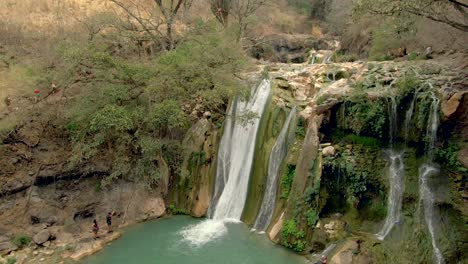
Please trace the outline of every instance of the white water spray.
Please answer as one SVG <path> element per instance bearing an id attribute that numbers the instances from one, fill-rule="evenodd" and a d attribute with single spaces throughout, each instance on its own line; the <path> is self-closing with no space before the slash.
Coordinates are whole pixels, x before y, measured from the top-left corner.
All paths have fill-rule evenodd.
<path id="1" fill-rule="evenodd" d="M 378 239 L 384 240 L 386 236 L 390 233 L 395 224 L 399 223 L 401 219 L 402 213 L 403 191 L 404 191 L 403 182 L 404 168 L 403 157 L 403 153 L 397 153 L 391 149 L 389 152 L 390 165 L 388 174 L 389 172 L 390 189 L 387 208 L 388 208 L 387 216 L 384 225 L 377 235 Z"/>
<path id="2" fill-rule="evenodd" d="M 398 121 L 397 120 L 397 105 L 394 97 L 390 97 L 388 101 L 388 110 L 390 122 L 390 129 L 389 133 L 390 141 L 392 145 L 392 149 L 388 151 L 390 164 L 388 170 L 389 183 L 390 187 L 387 205 L 387 215 L 383 227 L 376 235 L 378 239 L 383 240 L 391 231 L 395 225 L 401 221 L 404 187 L 403 181 L 404 175 L 404 168 L 403 152 L 397 152 L 393 149 L 393 145 L 396 135 Z"/>
<path id="3" fill-rule="evenodd" d="M 436 264 L 443 264 L 444 262 L 443 256 L 438 246 L 437 239 L 435 232 L 434 211 L 434 202 L 435 200 L 434 195 L 429 185 L 429 176 L 438 173 L 438 170 L 430 164 L 433 158 L 435 143 L 437 139 L 437 132 L 439 124 L 439 105 L 440 101 L 434 93 L 431 93 L 432 102 L 428 122 L 426 133 L 426 137 L 429 139 L 426 148 L 427 162 L 420 167 L 419 175 L 420 191 L 420 196 L 424 209 L 424 218 L 430 234 L 433 251 L 435 257 L 434 260 Z"/>
<path id="4" fill-rule="evenodd" d="M 239 222 L 242 214 L 247 196 L 248 186 L 253 160 L 256 139 L 261 117 L 263 113 L 270 94 L 271 87 L 269 80 L 264 80 L 254 91 L 249 101 L 235 100 L 231 106 L 225 124 L 224 133 L 219 146 L 215 191 L 209 211 L 210 219 L 181 231 L 184 240 L 188 241 L 194 245 L 199 246 L 224 235 L 227 231 L 225 224 L 227 222 Z M 242 120 L 250 113 L 254 113 L 256 118 L 249 120 Z"/>
<path id="5" fill-rule="evenodd" d="M 296 113 L 296 108 L 293 108 L 290 112 L 276 141 L 270 154 L 268 172 L 267 181 L 261 208 L 258 214 L 255 222 L 253 228 L 254 229 L 259 232 L 265 231 L 269 225 L 274 211 L 275 206 L 279 172 L 280 166 L 287 154 L 291 142 L 290 137 L 288 139 L 288 131 L 291 126 L 290 124 L 294 124 L 294 120 Z"/>

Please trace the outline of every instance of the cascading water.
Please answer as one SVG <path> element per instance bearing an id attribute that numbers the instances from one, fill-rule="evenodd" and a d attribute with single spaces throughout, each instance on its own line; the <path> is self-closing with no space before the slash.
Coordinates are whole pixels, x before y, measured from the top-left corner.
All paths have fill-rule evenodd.
<path id="1" fill-rule="evenodd" d="M 325 55 L 323 60 L 323 64 L 330 64 L 332 61 L 333 54 L 334 53 L 330 52 L 329 53 Z"/>
<path id="2" fill-rule="evenodd" d="M 261 207 L 254 224 L 253 229 L 260 232 L 265 231 L 270 223 L 274 211 L 277 191 L 279 169 L 282 162 L 287 154 L 289 146 L 292 140 L 288 136 L 288 131 L 292 124 L 294 124 L 294 120 L 296 113 L 296 108 L 293 108 L 290 112 L 276 141 L 275 145 L 274 145 L 270 154 L 268 172 L 266 187 Z"/>
<path id="3" fill-rule="evenodd" d="M 396 134 L 397 118 L 397 106 L 395 98 L 391 97 L 388 102 L 390 125 L 390 132 L 389 132 L 392 148 L 388 151 L 390 163 L 388 172 L 390 187 L 387 208 L 387 216 L 383 227 L 376 235 L 378 239 L 383 240 L 390 232 L 396 223 L 400 222 L 402 213 L 403 194 L 404 188 L 403 184 L 404 172 L 403 152 L 398 152 L 393 149 L 393 145 Z"/>
<path id="4" fill-rule="evenodd" d="M 225 234 L 227 231 L 224 222 L 239 222 L 241 217 L 247 196 L 248 184 L 253 160 L 255 145 L 259 123 L 269 97 L 271 88 L 269 80 L 264 80 L 254 91 L 249 101 L 243 101 L 236 99 L 231 106 L 225 124 L 224 133 L 219 146 L 215 191 L 209 211 L 209 216 L 212 218 L 197 225 L 189 227 L 181 232 L 184 239 L 195 245 L 202 245 Z M 243 120 L 245 116 L 251 113 L 255 114 L 256 118 L 249 120 Z"/>
<path id="5" fill-rule="evenodd" d="M 404 125 L 405 131 L 405 143 L 407 143 L 409 134 L 410 124 L 414 113 L 414 109 L 417 97 L 418 97 L 419 89 L 417 89 L 414 94 L 413 98 L 410 104 L 410 108 L 407 111 L 405 117 L 405 121 Z"/>
<path id="6" fill-rule="evenodd" d="M 388 210 L 386 219 L 384 225 L 377 235 L 380 240 L 383 240 L 390 232 L 395 224 L 397 224 L 401 219 L 402 211 L 401 213 L 403 198 L 403 179 L 404 171 L 403 154 L 402 152 L 398 153 L 390 149 L 389 154 L 390 164 L 389 169 L 390 191 L 388 199 L 388 204 L 387 206 Z"/>
<path id="7" fill-rule="evenodd" d="M 444 263 L 443 255 L 438 247 L 435 231 L 434 214 L 434 204 L 435 198 L 429 186 L 429 177 L 432 175 L 437 174 L 438 170 L 431 164 L 433 157 L 435 144 L 437 137 L 437 132 L 439 124 L 439 105 L 440 101 L 434 93 L 430 93 L 432 100 L 430 114 L 427 127 L 426 136 L 428 139 L 426 150 L 427 159 L 426 163 L 421 166 L 419 171 L 420 195 L 420 199 L 422 202 L 424 210 L 424 216 L 430 235 L 435 258 L 435 263 L 440 264 Z"/>

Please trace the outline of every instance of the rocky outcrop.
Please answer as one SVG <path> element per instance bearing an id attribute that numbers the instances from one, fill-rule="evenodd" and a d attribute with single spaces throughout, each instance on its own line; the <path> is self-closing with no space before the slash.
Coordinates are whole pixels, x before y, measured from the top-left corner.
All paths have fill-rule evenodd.
<path id="1" fill-rule="evenodd" d="M 455 113 L 456 113 L 460 106 L 463 101 L 463 97 L 467 94 L 468 94 L 468 91 L 463 91 L 461 92 L 457 92 L 451 96 L 448 100 L 443 101 L 442 104 L 441 109 L 446 119 L 451 119 Z"/>
<path id="2" fill-rule="evenodd" d="M 51 238 L 51 234 L 49 230 L 45 229 L 33 236 L 33 240 L 37 245 L 41 245 L 47 242 Z"/>
<path id="3" fill-rule="evenodd" d="M 258 59 L 263 59 L 271 62 L 294 63 L 305 63 L 308 57 L 307 51 L 312 50 L 327 50 L 332 49 L 333 41 L 328 41 L 321 39 L 315 39 L 309 35 L 298 35 L 276 34 L 267 36 L 259 43 L 252 43 L 252 47 L 250 50 L 250 55 Z"/>
<path id="4" fill-rule="evenodd" d="M 9 241 L 3 241 L 5 242 L 0 242 L 0 256 L 9 254 L 10 252 L 15 251 L 19 248 L 16 245 Z"/>
<path id="5" fill-rule="evenodd" d="M 325 147 L 322 151 L 323 156 L 327 157 L 328 156 L 335 156 L 336 152 L 335 148 L 332 146 L 327 146 L 329 147 Z"/>

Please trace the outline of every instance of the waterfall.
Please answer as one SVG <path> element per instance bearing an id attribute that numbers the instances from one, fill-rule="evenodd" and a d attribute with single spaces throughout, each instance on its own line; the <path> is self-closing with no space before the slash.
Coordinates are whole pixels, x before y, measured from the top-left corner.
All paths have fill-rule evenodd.
<path id="1" fill-rule="evenodd" d="M 435 174 L 439 171 L 436 168 L 428 164 L 424 164 L 420 169 L 420 199 L 422 200 L 424 208 L 424 217 L 431 237 L 431 241 L 435 257 L 435 262 L 438 264 L 444 263 L 442 254 L 437 244 L 436 239 L 435 233 L 434 214 L 434 196 L 430 188 L 428 183 L 430 175 Z"/>
<path id="2" fill-rule="evenodd" d="M 390 131 L 389 130 L 390 143 L 392 144 L 394 143 L 394 139 L 396 135 L 397 119 L 397 107 L 396 100 L 394 96 L 390 96 L 392 97 L 389 97 L 389 104 L 388 102 L 389 112 L 388 110 L 389 115 Z"/>
<path id="3" fill-rule="evenodd" d="M 380 231 L 376 235 L 378 239 L 383 240 L 390 232 L 396 223 L 400 222 L 402 214 L 403 195 L 404 189 L 403 181 L 404 175 L 404 169 L 403 152 L 397 152 L 393 149 L 393 145 L 397 129 L 397 106 L 395 97 L 390 97 L 388 106 L 389 110 L 390 127 L 389 132 L 390 142 L 392 145 L 392 149 L 388 150 L 390 163 L 388 173 L 390 188 L 387 207 L 387 214 L 384 225 Z"/>
<path id="4" fill-rule="evenodd" d="M 330 52 L 326 54 L 323 59 L 323 64 L 330 64 L 332 62 L 333 52 Z"/>
<path id="5" fill-rule="evenodd" d="M 410 127 L 409 127 L 414 113 L 414 109 L 417 97 L 418 97 L 419 89 L 417 89 L 414 94 L 413 98 L 410 104 L 410 108 L 407 111 L 405 117 L 405 121 L 404 126 L 405 130 L 405 143 L 407 143 L 408 139 L 409 131 Z"/>
<path id="6" fill-rule="evenodd" d="M 265 108 L 270 95 L 270 80 L 263 80 L 259 86 L 253 92 L 249 101 L 244 101 L 236 99 L 231 106 L 226 119 L 224 131 L 219 147 L 215 189 L 214 195 L 209 210 L 210 219 L 194 226 L 191 226 L 181 232 L 184 239 L 198 246 L 202 245 L 225 234 L 227 231 L 224 222 L 239 222 L 242 214 L 247 196 L 248 186 L 253 160 L 255 146 L 260 120 Z M 256 115 L 254 119 L 243 120 L 252 113 Z"/>
<path id="7" fill-rule="evenodd" d="M 427 159 L 426 163 L 421 166 L 419 171 L 420 195 L 420 199 L 422 202 L 424 210 L 424 218 L 430 234 L 435 259 L 435 263 L 440 264 L 444 263 L 442 254 L 438 246 L 435 232 L 434 213 L 434 196 L 429 186 L 429 176 L 437 173 L 439 171 L 431 164 L 433 157 L 434 149 L 437 138 L 437 132 L 439 124 L 439 100 L 435 94 L 431 92 L 431 96 L 432 100 L 429 118 L 428 121 L 426 133 L 428 140 L 426 147 L 426 151 Z"/>
<path id="8" fill-rule="evenodd" d="M 261 208 L 258 214 L 255 222 L 253 228 L 257 231 L 261 232 L 266 230 L 270 223 L 274 211 L 276 199 L 279 172 L 280 166 L 287 154 L 289 146 L 292 140 L 288 136 L 288 131 L 291 126 L 290 123 L 294 124 L 294 120 L 296 113 L 296 108 L 294 107 L 290 112 L 276 141 L 270 154 L 267 181 Z"/>
<path id="9" fill-rule="evenodd" d="M 403 156 L 403 152 L 397 153 L 391 149 L 389 152 L 390 165 L 389 168 L 390 190 L 387 208 L 388 208 L 386 220 L 384 225 L 377 235 L 378 239 L 383 240 L 390 232 L 395 224 L 397 224 L 401 219 L 402 212 L 403 192 L 404 191 L 403 184 L 404 169 Z"/>
<path id="10" fill-rule="evenodd" d="M 313 54 L 309 64 L 314 65 L 316 62 L 317 57 L 316 54 Z"/>

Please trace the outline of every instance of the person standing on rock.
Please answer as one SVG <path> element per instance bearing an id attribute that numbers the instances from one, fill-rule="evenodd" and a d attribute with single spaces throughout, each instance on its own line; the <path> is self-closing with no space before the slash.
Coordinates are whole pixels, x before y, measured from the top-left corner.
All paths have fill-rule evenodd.
<path id="1" fill-rule="evenodd" d="M 97 240 L 98 236 L 99 227 L 97 222 L 95 218 L 93 221 L 92 230 L 94 237 L 95 240 L 96 238 Z"/>
<path id="2" fill-rule="evenodd" d="M 107 224 L 108 228 L 108 233 L 111 233 L 112 231 L 112 213 L 110 212 L 108 212 L 106 219 Z"/>

